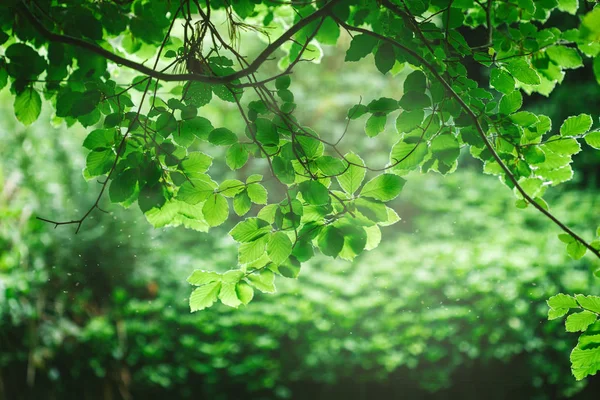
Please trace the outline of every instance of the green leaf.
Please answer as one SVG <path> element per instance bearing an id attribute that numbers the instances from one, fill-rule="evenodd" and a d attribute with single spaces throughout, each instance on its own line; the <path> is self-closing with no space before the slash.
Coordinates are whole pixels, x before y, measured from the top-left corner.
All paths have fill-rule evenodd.
<path id="1" fill-rule="evenodd" d="M 330 256 L 334 258 L 338 256 L 342 249 L 344 245 L 344 236 L 343 232 L 339 229 L 333 226 L 326 226 L 321 232 L 318 237 L 318 245 L 321 251 L 325 255 Z"/>
<path id="2" fill-rule="evenodd" d="M 375 54 L 375 64 L 378 70 L 383 74 L 385 74 L 391 70 L 394 65 L 396 60 L 395 53 L 393 45 L 387 42 L 383 42 L 378 48 Z"/>
<path id="3" fill-rule="evenodd" d="M 102 175 L 110 171 L 111 168 L 115 161 L 115 153 L 110 149 L 105 150 L 94 150 L 89 153 L 86 159 L 86 169 L 89 176 L 97 176 Z"/>
<path id="4" fill-rule="evenodd" d="M 213 194 L 218 185 L 206 175 L 202 176 L 197 176 L 193 179 L 182 184 L 177 194 L 177 199 L 193 205 L 206 200 L 212 194 Z"/>
<path id="5" fill-rule="evenodd" d="M 272 160 L 272 165 L 274 174 L 282 183 L 287 184 L 293 184 L 295 181 L 296 173 L 290 160 L 285 160 L 279 156 L 275 156 Z"/>
<path id="6" fill-rule="evenodd" d="M 502 69 L 496 68 L 492 70 L 491 75 L 490 83 L 495 89 L 504 94 L 508 94 L 514 91 L 515 86 L 515 82 L 513 77 Z"/>
<path id="7" fill-rule="evenodd" d="M 196 205 L 192 205 L 175 199 L 171 199 L 159 208 L 151 206 L 145 208 L 149 208 L 145 215 L 149 223 L 156 228 L 171 226 L 175 227 L 182 225 L 189 229 L 193 229 L 200 232 L 207 232 L 209 228 L 202 213 L 202 203 Z"/>
<path id="8" fill-rule="evenodd" d="M 388 118 L 384 115 L 380 115 L 374 114 L 369 117 L 366 123 L 365 128 L 366 135 L 370 137 L 375 137 L 380 133 L 384 131 L 386 124 Z"/>
<path id="9" fill-rule="evenodd" d="M 216 282 L 221 280 L 221 275 L 217 273 L 212 271 L 198 270 L 194 270 L 192 274 L 187 278 L 187 282 L 192 285 L 201 286 L 209 283 Z"/>
<path id="10" fill-rule="evenodd" d="M 414 143 L 407 143 L 403 141 L 400 141 L 394 145 L 391 151 L 390 160 L 391 164 L 394 165 L 394 170 L 411 170 L 418 166 L 424 159 L 427 154 L 427 145 L 423 143 L 416 144 Z"/>
<path id="11" fill-rule="evenodd" d="M 241 244 L 238 249 L 238 262 L 241 264 L 246 264 L 251 263 L 259 259 L 264 256 L 266 244 L 268 240 L 268 235 L 265 235 L 253 241 Z"/>
<path id="12" fill-rule="evenodd" d="M 323 22 L 315 38 L 321 43 L 329 45 L 336 45 L 338 39 L 340 35 L 340 29 L 336 22 L 331 18 L 327 17 Z"/>
<path id="13" fill-rule="evenodd" d="M 86 138 L 83 143 L 84 147 L 90 150 L 104 150 L 112 148 L 115 142 L 115 129 L 96 129 L 91 132 Z"/>
<path id="14" fill-rule="evenodd" d="M 207 198 L 202 209 L 205 218 L 208 224 L 212 227 L 220 225 L 226 221 L 228 217 L 229 213 L 229 206 L 227 200 L 221 194 L 215 193 Z"/>
<path id="15" fill-rule="evenodd" d="M 596 296 L 587 296 L 580 294 L 575 296 L 580 306 L 587 310 L 591 311 L 597 314 L 600 314 L 600 297 Z"/>
<path id="16" fill-rule="evenodd" d="M 600 131 L 593 131 L 595 132 L 591 132 L 585 136 L 585 140 L 587 144 L 595 149 L 600 149 Z"/>
<path id="17" fill-rule="evenodd" d="M 572 155 L 580 152 L 581 148 L 579 144 L 576 139 L 567 137 L 557 136 L 551 136 L 544 145 L 543 147 L 545 150 L 547 149 L 557 154 L 562 155 Z"/>
<path id="18" fill-rule="evenodd" d="M 536 71 L 529 65 L 525 59 L 521 57 L 517 57 L 506 63 L 505 67 L 512 76 L 519 81 L 525 84 L 532 85 L 537 85 L 541 83 L 540 78 Z"/>
<path id="19" fill-rule="evenodd" d="M 152 186 L 145 185 L 140 191 L 138 199 L 138 204 L 140 209 L 145 213 L 154 209 L 164 207 L 166 200 L 162 184 L 156 184 Z"/>
<path id="20" fill-rule="evenodd" d="M 176 119 L 171 113 L 167 112 L 161 113 L 156 122 L 156 129 L 160 135 L 164 137 L 168 137 L 172 133 L 177 130 L 178 125 Z"/>
<path id="21" fill-rule="evenodd" d="M 184 172 L 188 178 L 192 179 L 201 178 L 205 176 L 204 174 L 210 167 L 212 163 L 212 157 L 209 156 L 201 152 L 191 152 L 181 163 L 181 167 Z"/>
<path id="22" fill-rule="evenodd" d="M 271 231 L 271 225 L 267 221 L 257 218 L 249 218 L 237 224 L 230 232 L 230 234 L 234 240 L 241 243 L 245 243 L 253 241 L 265 235 Z"/>
<path id="23" fill-rule="evenodd" d="M 594 42 L 600 42 L 600 8 L 596 7 L 593 10 L 585 15 L 582 21 L 580 29 L 580 34 L 581 40 L 589 43 Z"/>
<path id="24" fill-rule="evenodd" d="M 377 39 L 369 35 L 365 34 L 359 34 L 352 39 L 351 44 L 347 52 L 345 57 L 345 61 L 349 62 L 354 61 L 358 61 L 372 52 L 377 44 Z"/>
<path id="25" fill-rule="evenodd" d="M 238 142 L 237 135 L 228 129 L 226 128 L 217 128 L 210 132 L 208 137 L 208 141 L 213 144 L 223 146 L 232 145 Z"/>
<path id="26" fill-rule="evenodd" d="M 236 179 L 229 179 L 222 182 L 219 186 L 218 191 L 223 195 L 227 197 L 232 197 L 240 193 L 245 190 L 246 186 L 244 183 Z"/>
<path id="27" fill-rule="evenodd" d="M 547 301 L 548 307 L 558 309 L 561 308 L 578 308 L 577 302 L 575 298 L 569 295 L 560 293 L 556 295 L 551 297 Z"/>
<path id="28" fill-rule="evenodd" d="M 571 353 L 570 358 L 572 365 L 572 372 L 577 380 L 581 380 L 587 376 L 596 374 L 596 372 L 600 370 L 600 346 L 592 348 L 584 349 L 576 346 Z"/>
<path id="29" fill-rule="evenodd" d="M 292 255 L 300 262 L 305 262 L 311 259 L 314 255 L 313 245 L 307 240 L 300 240 L 296 242 L 293 248 Z"/>
<path id="30" fill-rule="evenodd" d="M 568 316 L 565 323 L 566 331 L 571 332 L 585 331 L 589 325 L 593 324 L 597 320 L 597 316 L 595 313 L 585 310 L 584 311 L 572 314 Z"/>
<path id="31" fill-rule="evenodd" d="M 191 295 L 189 301 L 190 308 L 192 312 L 201 310 L 211 306 L 217 301 L 217 297 L 222 285 L 223 284 L 219 281 L 209 283 L 194 290 Z"/>
<path id="32" fill-rule="evenodd" d="M 247 276 L 247 278 L 252 286 L 264 293 L 273 293 L 276 291 L 274 283 L 274 276 L 273 272 L 268 269 L 263 269 L 256 273 L 252 273 Z"/>
<path id="33" fill-rule="evenodd" d="M 403 85 L 404 92 L 409 92 L 411 91 L 419 93 L 425 93 L 426 89 L 426 77 L 424 73 L 420 70 L 416 70 L 409 74 L 406 78 Z"/>
<path id="34" fill-rule="evenodd" d="M 376 99 L 370 102 L 367 107 L 369 112 L 373 113 L 382 114 L 387 114 L 394 111 L 398 109 L 398 101 L 394 99 L 390 98 L 382 97 L 383 98 Z"/>
<path id="35" fill-rule="evenodd" d="M 291 83 L 291 77 L 288 75 L 285 75 L 278 77 L 275 82 L 276 88 L 278 90 L 283 90 L 288 89 Z"/>
<path id="36" fill-rule="evenodd" d="M 138 181 L 138 172 L 134 169 L 127 169 L 115 177 L 112 181 L 109 188 L 109 195 L 111 202 L 116 203 L 124 202 L 132 197 L 137 189 Z"/>
<path id="37" fill-rule="evenodd" d="M 249 304 L 249 303 L 253 298 L 254 294 L 254 290 L 251 286 L 244 282 L 239 282 L 236 286 L 236 293 L 239 300 L 245 305 Z"/>
<path id="38" fill-rule="evenodd" d="M 567 314 L 569 310 L 568 308 L 557 308 L 555 309 L 549 309 L 548 312 L 548 320 L 553 320 L 561 317 Z"/>
<path id="39" fill-rule="evenodd" d="M 406 181 L 406 180 L 396 175 L 390 174 L 383 174 L 374 178 L 366 183 L 360 193 L 360 196 L 369 197 L 385 202 L 389 201 L 397 197 L 400 193 Z"/>
<path id="40" fill-rule="evenodd" d="M 574 136 L 581 135 L 589 131 L 592 125 L 593 121 L 591 116 L 587 114 L 580 114 L 576 116 L 570 116 L 565 120 L 560 128 L 560 134 L 563 136 Z"/>
<path id="41" fill-rule="evenodd" d="M 258 183 L 253 183 L 247 186 L 247 191 L 248 195 L 251 201 L 256 204 L 267 204 L 268 197 L 268 193 L 265 187 Z"/>
<path id="42" fill-rule="evenodd" d="M 413 111 L 405 111 L 401 112 L 397 118 L 396 123 L 396 128 L 399 133 L 407 133 L 419 127 L 423 121 L 424 115 L 424 110 L 415 110 Z"/>
<path id="43" fill-rule="evenodd" d="M 299 186 L 299 189 L 302 194 L 303 199 L 309 204 L 316 205 L 327 205 L 330 201 L 329 192 L 327 188 L 321 183 L 317 181 L 311 180 L 302 182 Z"/>
<path id="44" fill-rule="evenodd" d="M 242 168 L 247 162 L 249 157 L 248 153 L 242 144 L 236 143 L 231 146 L 227 151 L 226 156 L 226 162 L 230 169 L 235 170 Z"/>
<path id="45" fill-rule="evenodd" d="M 274 264 L 279 265 L 283 263 L 289 257 L 292 252 L 293 245 L 289 237 L 285 233 L 281 232 L 274 232 L 271 236 L 269 241 L 267 245 L 267 253 Z"/>
<path id="46" fill-rule="evenodd" d="M 234 10 L 240 17 L 240 18 L 245 19 L 252 15 L 254 11 L 255 5 L 252 1 L 248 0 L 237 0 L 232 3 L 232 6 Z"/>
<path id="47" fill-rule="evenodd" d="M 193 81 L 188 83 L 184 89 L 184 102 L 189 105 L 192 105 L 198 108 L 210 103 L 212 96 L 212 90 L 210 85 L 195 81 Z"/>
<path id="48" fill-rule="evenodd" d="M 552 46 L 546 49 L 546 53 L 552 61 L 560 67 L 566 69 L 578 68 L 584 65 L 581 57 L 579 53 L 576 49 L 563 46 Z"/>
<path id="49" fill-rule="evenodd" d="M 207 140 L 210 133 L 214 128 L 209 120 L 205 118 L 197 116 L 197 117 L 187 120 L 181 121 L 180 126 L 180 135 L 193 135 L 198 138 L 203 140 Z M 178 135 L 175 133 L 174 138 L 176 139 Z"/>
<path id="50" fill-rule="evenodd" d="M 243 304 L 241 300 L 238 298 L 237 283 L 223 283 L 219 292 L 219 298 L 223 304 L 233 308 L 236 308 Z"/>
<path id="51" fill-rule="evenodd" d="M 416 110 L 422 110 L 426 108 L 431 106 L 431 100 L 427 94 L 414 91 L 409 91 L 404 93 L 404 94 L 399 102 L 399 106 L 404 110 L 409 110 L 407 111 Z"/>
<path id="52" fill-rule="evenodd" d="M 317 166 L 325 176 L 336 176 L 346 171 L 346 166 L 343 161 L 337 158 L 329 156 L 321 156 L 316 161 Z"/>
<path id="53" fill-rule="evenodd" d="M 359 118 L 365 114 L 369 111 L 367 106 L 362 104 L 357 104 L 350 108 L 347 115 L 348 119 L 354 120 Z"/>
<path id="54" fill-rule="evenodd" d="M 33 79 L 42 73 L 43 73 L 47 66 L 45 59 L 38 54 L 38 52 L 28 45 L 21 43 L 12 43 L 5 51 L 5 55 L 11 62 L 5 67 L 10 76 L 20 79 Z"/>
<path id="55" fill-rule="evenodd" d="M 235 195 L 233 203 L 234 211 L 238 216 L 242 216 L 249 212 L 250 208 L 251 210 L 252 203 L 250 199 L 246 190 L 245 190 Z"/>
<path id="56" fill-rule="evenodd" d="M 361 185 L 366 174 L 365 163 L 359 156 L 353 153 L 347 153 L 344 157 L 346 161 L 350 163 L 350 165 L 344 173 L 336 177 L 337 180 L 342 189 L 347 193 L 352 195 Z"/>
<path id="57" fill-rule="evenodd" d="M 570 257 L 576 260 L 578 260 L 582 258 L 585 254 L 587 250 L 587 248 L 581 243 L 579 241 L 575 240 L 567 245 L 567 252 Z"/>
<path id="58" fill-rule="evenodd" d="M 562 11 L 564 11 L 570 14 L 575 15 L 577 11 L 579 4 L 579 0 L 558 0 L 558 9 Z"/>
<path id="59" fill-rule="evenodd" d="M 522 106 L 523 100 L 520 90 L 516 90 L 503 96 L 500 102 L 499 107 L 499 113 L 507 115 L 513 113 L 519 110 Z"/>
<path id="60" fill-rule="evenodd" d="M 443 134 L 436 137 L 432 140 L 430 148 L 433 153 L 434 157 L 438 159 L 444 163 L 449 166 L 453 164 L 459 156 L 460 152 L 460 146 L 458 141 L 454 135 L 450 134 Z"/>
<path id="61" fill-rule="evenodd" d="M 29 88 L 15 96 L 14 109 L 16 118 L 22 123 L 27 126 L 36 121 L 40 114 L 41 110 L 41 99 L 38 93 L 33 88 Z"/>
<path id="62" fill-rule="evenodd" d="M 256 140 L 257 140 L 264 145 L 278 146 L 279 142 L 279 135 L 276 126 L 270 120 L 263 118 L 259 118 L 255 120 L 256 128 Z"/>

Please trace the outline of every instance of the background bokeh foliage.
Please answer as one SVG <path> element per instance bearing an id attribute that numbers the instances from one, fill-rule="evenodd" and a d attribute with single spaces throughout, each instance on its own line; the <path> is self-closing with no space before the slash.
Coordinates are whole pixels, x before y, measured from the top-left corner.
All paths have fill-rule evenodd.
<path id="1" fill-rule="evenodd" d="M 95 213 L 77 236 L 72 229 L 56 229 L 35 220 L 35 216 L 77 217 L 96 199 L 97 184 L 81 179 L 86 150 L 80 147 L 89 130 L 52 120 L 49 103 L 43 102 L 41 119 L 25 130 L 13 117 L 13 100 L 6 89 L 0 93 L 0 325 L 0 398 L 14 399 L 196 398 L 218 399 L 259 398 L 341 398 L 506 399 L 596 398 L 600 386 L 597 375 L 579 383 L 570 375 L 568 354 L 576 343 L 574 335 L 565 333 L 562 321 L 547 321 L 547 298 L 559 292 L 600 294 L 593 273 L 598 264 L 590 255 L 576 262 L 565 255 L 555 228 L 532 209 L 515 210 L 513 193 L 492 177 L 480 175 L 480 163 L 463 151 L 459 160 L 463 170 L 447 177 L 411 174 L 401 196 L 390 204 L 403 219 L 395 226 L 384 228 L 381 246 L 349 263 L 320 256 L 303 266 L 299 281 L 277 280 L 278 295 L 257 294 L 251 306 L 234 310 L 221 305 L 189 315 L 189 286 L 182 279 L 196 269 L 227 271 L 237 264 L 237 246 L 226 234 L 239 220 L 236 216 L 209 234 L 177 229 L 152 229 L 135 206 L 126 211 L 104 202 L 111 214 Z M 306 120 L 327 139 L 345 130 L 347 110 L 363 96 L 364 102 L 401 92 L 406 70 L 393 77 L 380 75 L 374 65 L 344 64 L 345 52 L 324 46 L 321 66 L 301 63 L 295 71 L 293 86 L 300 120 Z M 586 237 L 593 237 L 597 224 L 599 168 L 597 151 L 586 148 L 574 158 L 575 178 L 544 196 L 558 217 Z M 525 110 L 547 114 L 557 128 L 570 115 L 588 113 L 597 116 L 598 96 L 591 59 L 580 70 L 568 74 L 549 99 L 539 95 L 525 96 Z M 343 150 L 363 149 L 374 164 L 385 164 L 396 134 L 390 126 L 375 140 L 364 136 L 365 117 L 351 123 Z M 215 125 L 244 131 L 234 106 L 218 100 L 202 109 Z M 233 172 L 221 164 L 210 170 L 218 180 L 247 177 L 248 170 Z M 488 86 L 487 72 L 473 63 L 469 65 L 469 78 Z M 549 22 L 563 30 L 577 26 L 577 19 L 562 15 Z M 486 32 L 460 29 L 470 44 Z M 225 151 L 204 146 L 203 150 L 222 162 Z M 136 26 L 151 41 L 160 41 L 148 27 Z M 347 48 L 351 39 L 343 33 L 340 47 Z M 252 168 L 269 172 L 259 161 Z M 153 54 L 139 43 L 141 55 Z"/>

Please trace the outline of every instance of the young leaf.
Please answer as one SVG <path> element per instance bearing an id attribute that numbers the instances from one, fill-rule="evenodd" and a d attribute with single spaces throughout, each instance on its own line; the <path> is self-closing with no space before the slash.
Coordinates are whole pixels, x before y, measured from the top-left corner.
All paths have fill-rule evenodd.
<path id="1" fill-rule="evenodd" d="M 213 227 L 220 225 L 226 221 L 229 214 L 229 206 L 225 197 L 218 193 L 214 193 L 207 198 L 202 209 L 205 218 L 208 224 Z"/>
<path id="2" fill-rule="evenodd" d="M 268 195 L 267 191 L 264 186 L 258 183 L 253 183 L 248 185 L 247 190 L 248 195 L 251 201 L 256 204 L 267 204 Z"/>
<path id="3" fill-rule="evenodd" d="M 595 149 L 600 149 L 600 131 L 595 131 L 590 133 L 585 136 L 585 140 L 587 144 Z"/>
<path id="4" fill-rule="evenodd" d="M 257 218 L 249 218 L 239 223 L 230 231 L 230 234 L 236 242 L 245 243 L 253 241 L 263 236 L 271 231 L 271 225 L 267 221 Z"/>
<path id="5" fill-rule="evenodd" d="M 357 61 L 371 53 L 374 49 L 377 43 L 377 39 L 369 35 L 365 34 L 361 34 L 355 36 L 352 40 L 351 44 L 347 52 L 345 57 L 345 61 Z"/>
<path id="6" fill-rule="evenodd" d="M 547 301 L 548 306 L 552 308 L 579 308 L 576 300 L 574 297 L 561 293 L 554 296 L 550 297 Z"/>
<path id="7" fill-rule="evenodd" d="M 138 180 L 138 172 L 134 169 L 127 169 L 115 177 L 112 181 L 109 188 L 109 195 L 111 202 L 116 203 L 124 202 L 133 196 L 137 188 Z"/>
<path id="8" fill-rule="evenodd" d="M 394 65 L 396 60 L 395 53 L 393 45 L 387 42 L 383 42 L 378 48 L 375 54 L 375 64 L 377 68 L 382 74 L 386 74 L 387 72 L 391 70 Z"/>
<path id="9" fill-rule="evenodd" d="M 302 194 L 303 199 L 309 204 L 316 205 L 318 206 L 328 204 L 330 201 L 329 192 L 327 188 L 321 183 L 317 181 L 311 180 L 302 182 L 299 186 L 299 189 Z"/>
<path id="10" fill-rule="evenodd" d="M 500 102 L 499 107 L 499 113 L 507 115 L 513 113 L 519 110 L 522 106 L 523 100 L 520 90 L 516 90 L 503 96 Z"/>
<path id="11" fill-rule="evenodd" d="M 254 290 L 251 286 L 244 282 L 239 282 L 236 286 L 236 293 L 239 300 L 245 305 L 249 304 L 249 303 L 253 298 L 254 294 Z"/>
<path id="12" fill-rule="evenodd" d="M 249 212 L 251 208 L 252 203 L 248 195 L 247 189 L 242 191 L 242 192 L 235 195 L 233 202 L 234 211 L 238 216 L 242 216 Z"/>
<path id="13" fill-rule="evenodd" d="M 561 136 L 574 136 L 581 135 L 589 131 L 592 125 L 593 121 L 591 116 L 587 114 L 578 114 L 580 115 L 568 117 L 563 123 L 560 128 L 560 132 Z"/>
<path id="14" fill-rule="evenodd" d="M 275 290 L 274 280 L 275 276 L 274 276 L 273 272 L 268 269 L 263 269 L 256 273 L 251 273 L 246 277 L 252 286 L 264 293 L 274 293 L 276 289 Z"/>
<path id="15" fill-rule="evenodd" d="M 593 324 L 597 320 L 597 316 L 595 313 L 585 310 L 580 312 L 572 314 L 568 316 L 565 323 L 566 331 L 570 332 L 585 331 L 589 325 Z"/>
<path id="16" fill-rule="evenodd" d="M 515 82 L 513 77 L 502 69 L 496 68 L 492 70 L 490 82 L 493 87 L 500 92 L 504 94 L 508 94 L 514 91 L 515 86 Z"/>
<path id="17" fill-rule="evenodd" d="M 243 303 L 238 297 L 238 293 L 236 289 L 237 287 L 237 283 L 222 283 L 218 296 L 222 303 L 230 307 L 235 308 L 239 307 Z"/>
<path id="18" fill-rule="evenodd" d="M 321 251 L 325 255 L 330 256 L 334 258 L 338 256 L 342 249 L 344 245 L 344 236 L 343 232 L 339 229 L 335 227 L 331 226 L 326 226 L 321 232 L 318 238 L 318 245 Z"/>
<path id="19" fill-rule="evenodd" d="M 29 125 L 35 121 L 39 117 L 41 110 L 41 98 L 37 91 L 32 88 L 28 88 L 15 97 L 14 108 L 16 118 L 25 125 Z"/>
<path id="20" fill-rule="evenodd" d="M 201 310 L 211 306 L 217 301 L 217 297 L 222 285 L 220 281 L 218 281 L 209 283 L 194 290 L 191 295 L 189 301 L 190 308 L 192 312 Z"/>
<path id="21" fill-rule="evenodd" d="M 357 155 L 353 153 L 347 153 L 344 157 L 346 161 L 350 163 L 350 165 L 344 173 L 336 177 L 337 181 L 345 192 L 352 195 L 359 188 L 363 181 L 366 174 L 365 165 L 364 161 Z"/>
<path id="22" fill-rule="evenodd" d="M 400 193 L 406 181 L 406 180 L 396 175 L 390 174 L 383 174 L 378 176 L 366 183 L 360 193 L 360 196 L 368 197 L 387 202 L 397 197 Z"/>
<path id="23" fill-rule="evenodd" d="M 191 285 L 200 286 L 213 282 L 220 281 L 221 277 L 218 273 L 211 271 L 198 270 L 194 270 L 192 274 L 188 277 L 187 282 L 191 284 Z"/>
<path id="24" fill-rule="evenodd" d="M 596 296 L 587 296 L 580 294 L 576 295 L 576 299 L 580 306 L 587 310 L 591 311 L 597 314 L 600 314 L 600 297 Z"/>
<path id="25" fill-rule="evenodd" d="M 233 132 L 226 128 L 217 128 L 210 132 L 208 139 L 210 143 L 221 146 L 232 145 L 238 142 L 237 136 Z"/>
<path id="26" fill-rule="evenodd" d="M 279 265 L 283 263 L 290 255 L 292 251 L 293 244 L 289 238 L 285 233 L 281 232 L 274 232 L 271 236 L 269 241 L 267 245 L 267 253 L 274 264 Z"/>

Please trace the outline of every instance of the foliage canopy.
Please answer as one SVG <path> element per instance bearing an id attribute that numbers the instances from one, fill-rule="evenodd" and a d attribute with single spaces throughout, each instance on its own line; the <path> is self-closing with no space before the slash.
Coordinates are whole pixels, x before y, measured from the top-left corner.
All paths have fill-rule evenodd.
<path id="1" fill-rule="evenodd" d="M 495 175 L 515 192 L 517 208 L 534 207 L 561 228 L 568 255 L 578 260 L 588 252 L 600 258 L 600 242 L 586 240 L 554 216 L 543 197 L 547 189 L 572 179 L 572 158 L 584 145 L 600 149 L 600 131 L 593 129 L 598 118 L 586 114 L 572 115 L 556 128 L 547 116 L 522 110 L 524 93 L 549 95 L 569 70 L 581 67 L 591 58 L 596 78 L 600 82 L 600 8 L 574 0 L 513 1 L 439 0 L 260 1 L 256 0 L 109 1 L 103 2 L 55 0 L 25 1 L 7 0 L 0 7 L 2 57 L 0 61 L 0 88 L 10 84 L 16 118 L 27 126 L 40 116 L 43 98 L 54 107 L 54 122 L 79 123 L 91 129 L 83 145 L 88 151 L 84 172 L 85 179 L 101 180 L 98 198 L 79 219 L 68 221 L 43 220 L 55 225 L 74 224 L 78 231 L 91 213 L 97 211 L 105 191 L 112 202 L 128 207 L 136 203 L 153 227 L 178 226 L 204 231 L 240 216 L 230 235 L 239 245 L 238 266 L 222 274 L 204 269 L 194 271 L 187 281 L 195 287 L 189 298 L 191 311 L 201 310 L 219 301 L 233 308 L 251 302 L 255 291 L 274 293 L 276 276 L 297 278 L 302 263 L 313 257 L 316 248 L 325 255 L 350 260 L 380 244 L 381 228 L 401 219 L 387 204 L 400 194 L 410 171 L 450 173 L 458 168 L 457 159 L 463 149 L 482 162 L 484 172 Z M 335 45 L 346 32 L 351 38 L 345 62 L 373 62 L 382 75 L 408 71 L 398 97 L 370 99 L 347 110 L 348 126 L 360 118 L 366 119 L 364 130 L 367 137 L 378 138 L 393 115 L 398 133 L 386 165 L 374 165 L 360 148 L 344 154 L 340 149 L 346 133 L 317 132 L 295 117 L 294 67 L 302 61 L 320 62 L 325 45 Z M 567 331 L 585 331 L 571 357 L 574 375 L 580 379 L 600 369 L 600 337 L 597 332 L 598 297 L 558 295 L 549 300 L 550 318 L 558 318 L 577 308 L 583 309 L 567 318 Z M 212 123 L 203 112 L 204 106 L 221 101 L 235 106 L 246 128 L 243 133 Z M 545 25 L 553 12 L 578 15 L 578 25 L 565 31 Z M 243 30 L 268 39 L 259 55 L 244 54 Z M 226 167 L 242 171 L 245 178 L 215 181 L 212 170 Z M 483 85 L 468 76 L 472 65 L 489 70 L 489 82 Z M 469 28 L 484 32 L 479 43 L 470 43 L 463 34 Z M 223 161 L 206 154 L 209 145 L 227 149 Z M 276 59 L 279 72 L 268 67 Z M 136 71 L 130 80 L 125 71 Z"/>

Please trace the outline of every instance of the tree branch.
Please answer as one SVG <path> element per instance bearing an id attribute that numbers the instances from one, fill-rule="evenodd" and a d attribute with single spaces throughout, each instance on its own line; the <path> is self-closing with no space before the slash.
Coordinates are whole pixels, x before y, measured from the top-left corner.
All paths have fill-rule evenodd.
<path id="1" fill-rule="evenodd" d="M 485 132 L 482 127 L 477 116 L 456 91 L 452 87 L 440 74 L 433 65 L 416 52 L 405 46 L 395 40 L 369 30 L 349 25 L 332 14 L 332 18 L 341 26 L 348 30 L 366 34 L 391 44 L 406 52 L 419 61 L 423 66 L 429 70 L 432 74 L 445 88 L 449 93 L 459 104 L 468 115 L 473 122 L 475 127 L 485 146 L 490 152 L 495 160 L 500 166 L 510 181 L 527 202 L 531 204 L 539 211 L 572 237 L 583 245 L 598 258 L 600 258 L 600 251 L 596 249 L 540 205 L 524 190 L 510 170 L 502 160 L 488 139 Z M 382 0 L 383 4 L 390 3 L 386 0 Z"/>
<path id="2" fill-rule="evenodd" d="M 54 33 L 47 29 L 32 13 L 23 0 L 16 8 L 33 26 L 37 31 L 49 41 L 61 43 L 82 48 L 92 52 L 118 64 L 123 65 L 156 79 L 164 81 L 196 81 L 209 84 L 226 84 L 256 72 L 269 57 L 296 33 L 313 22 L 327 15 L 332 7 L 342 0 L 332 0 L 310 15 L 302 19 L 291 27 L 276 40 L 266 47 L 248 67 L 234 73 L 222 76 L 213 76 L 190 73 L 182 74 L 172 74 L 161 72 L 115 54 L 93 43 L 71 36 Z"/>

